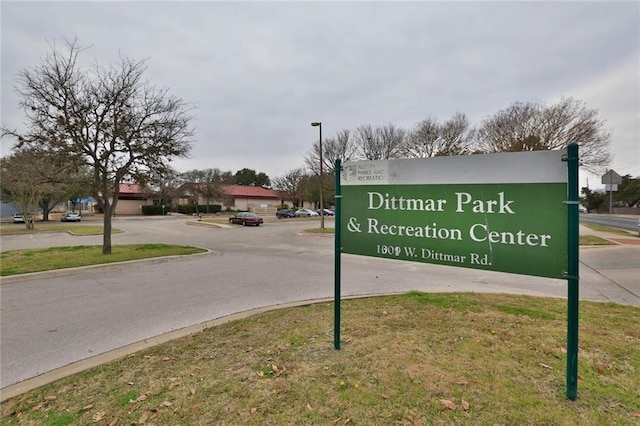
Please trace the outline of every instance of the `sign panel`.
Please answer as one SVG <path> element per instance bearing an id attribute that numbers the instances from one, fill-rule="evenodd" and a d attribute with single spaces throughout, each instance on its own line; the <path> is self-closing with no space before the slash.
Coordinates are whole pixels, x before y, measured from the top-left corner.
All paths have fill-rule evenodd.
<path id="1" fill-rule="evenodd" d="M 567 269 L 567 172 L 566 163 L 562 162 L 563 151 L 543 151 L 421 159 L 345 162 L 341 174 L 342 196 L 342 252 L 346 253 L 557 278 L 562 278 Z"/>
<path id="2" fill-rule="evenodd" d="M 622 177 L 613 170 L 608 170 L 601 178 L 601 183 L 604 184 L 609 184 L 609 185 L 622 183 Z"/>

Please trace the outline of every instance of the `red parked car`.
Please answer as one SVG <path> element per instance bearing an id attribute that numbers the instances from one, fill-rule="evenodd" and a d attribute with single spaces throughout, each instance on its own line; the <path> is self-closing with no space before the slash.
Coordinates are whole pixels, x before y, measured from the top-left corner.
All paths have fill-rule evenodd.
<path id="1" fill-rule="evenodd" d="M 263 223 L 263 218 L 253 213 L 247 212 L 241 212 L 229 218 L 229 223 L 240 224 L 244 226 L 251 225 L 258 226 Z"/>

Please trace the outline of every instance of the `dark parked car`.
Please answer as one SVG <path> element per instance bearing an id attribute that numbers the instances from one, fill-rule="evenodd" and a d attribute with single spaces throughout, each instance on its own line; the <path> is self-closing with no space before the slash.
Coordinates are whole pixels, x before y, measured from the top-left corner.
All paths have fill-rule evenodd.
<path id="1" fill-rule="evenodd" d="M 62 223 L 63 222 L 80 222 L 81 220 L 81 215 L 76 212 L 67 212 L 69 213 L 64 213 L 61 218 Z"/>
<path id="2" fill-rule="evenodd" d="M 247 212 L 241 212 L 229 218 L 229 223 L 240 224 L 244 226 L 251 225 L 258 226 L 263 223 L 263 219 L 257 215 L 253 213 Z"/>
<path id="3" fill-rule="evenodd" d="M 295 217 L 294 210 L 288 209 L 277 210 L 276 216 L 278 219 L 285 218 L 291 218 Z"/>
<path id="4" fill-rule="evenodd" d="M 328 209 L 324 209 L 324 216 L 333 216 L 335 215 L 334 211 Z M 321 210 L 319 209 L 315 209 L 314 211 L 319 214 L 320 214 Z"/>

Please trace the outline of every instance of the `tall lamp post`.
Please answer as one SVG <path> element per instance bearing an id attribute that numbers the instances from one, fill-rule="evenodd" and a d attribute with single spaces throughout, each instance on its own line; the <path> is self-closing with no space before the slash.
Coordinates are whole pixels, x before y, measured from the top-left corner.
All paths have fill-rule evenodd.
<path id="1" fill-rule="evenodd" d="M 323 172 L 322 133 L 322 122 L 312 122 L 310 125 L 314 127 L 319 126 L 319 146 L 320 168 L 320 210 L 321 230 L 325 230 L 324 221 L 324 214 L 323 191 Z"/>

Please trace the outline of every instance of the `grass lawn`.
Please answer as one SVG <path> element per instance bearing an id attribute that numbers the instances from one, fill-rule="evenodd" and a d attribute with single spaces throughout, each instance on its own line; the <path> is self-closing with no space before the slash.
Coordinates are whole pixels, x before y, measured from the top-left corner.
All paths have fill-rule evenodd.
<path id="1" fill-rule="evenodd" d="M 640 421 L 640 308 L 602 303 L 581 302 L 578 401 L 568 401 L 565 396 L 566 336 L 566 301 L 559 299 L 483 294 L 409 294 L 342 301 L 342 349 L 333 349 L 333 303 L 324 303 L 270 312 L 216 326 L 198 334 L 166 343 L 59 381 L 4 402 L 0 408 L 1 425 L 85 425 L 89 424 L 220 425 L 428 425 L 529 424 L 562 425 L 637 425 Z"/>
<path id="2" fill-rule="evenodd" d="M 615 245 L 615 243 L 606 239 L 597 236 L 591 235 L 580 235 L 579 238 L 579 245 L 583 245 L 587 246 L 592 245 Z"/>
<path id="3" fill-rule="evenodd" d="M 103 225 L 87 225 L 75 223 L 40 222 L 36 222 L 34 229 L 27 229 L 24 224 L 3 223 L 0 227 L 0 235 L 27 234 L 45 232 L 67 232 L 76 235 L 99 235 L 103 234 Z M 122 231 L 114 227 L 111 233 L 118 233 Z"/>
<path id="4" fill-rule="evenodd" d="M 76 267 L 166 256 L 185 255 L 206 252 L 206 250 L 194 247 L 163 244 L 134 244 L 130 245 L 112 245 L 112 254 L 107 256 L 102 255 L 102 245 L 87 246 L 83 245 L 67 247 L 55 247 L 40 249 L 13 250 L 0 253 L 0 276 L 4 276 Z"/>
<path id="5" fill-rule="evenodd" d="M 335 228 L 331 227 L 325 227 L 324 229 L 318 228 L 309 229 L 305 230 L 305 232 L 317 234 L 334 234 L 335 232 Z"/>
<path id="6" fill-rule="evenodd" d="M 580 224 L 585 226 L 593 230 L 598 231 L 612 233 L 626 236 L 631 237 L 638 237 L 637 233 L 633 233 L 629 231 L 623 229 L 611 227 L 604 225 L 592 223 L 584 222 L 580 222 Z"/>
<path id="7" fill-rule="evenodd" d="M 212 225 L 221 224 L 229 224 L 229 222 L 228 217 L 217 217 L 213 218 L 203 218 L 202 220 L 194 219 L 186 223 L 191 225 L 202 224 L 214 224 Z"/>

